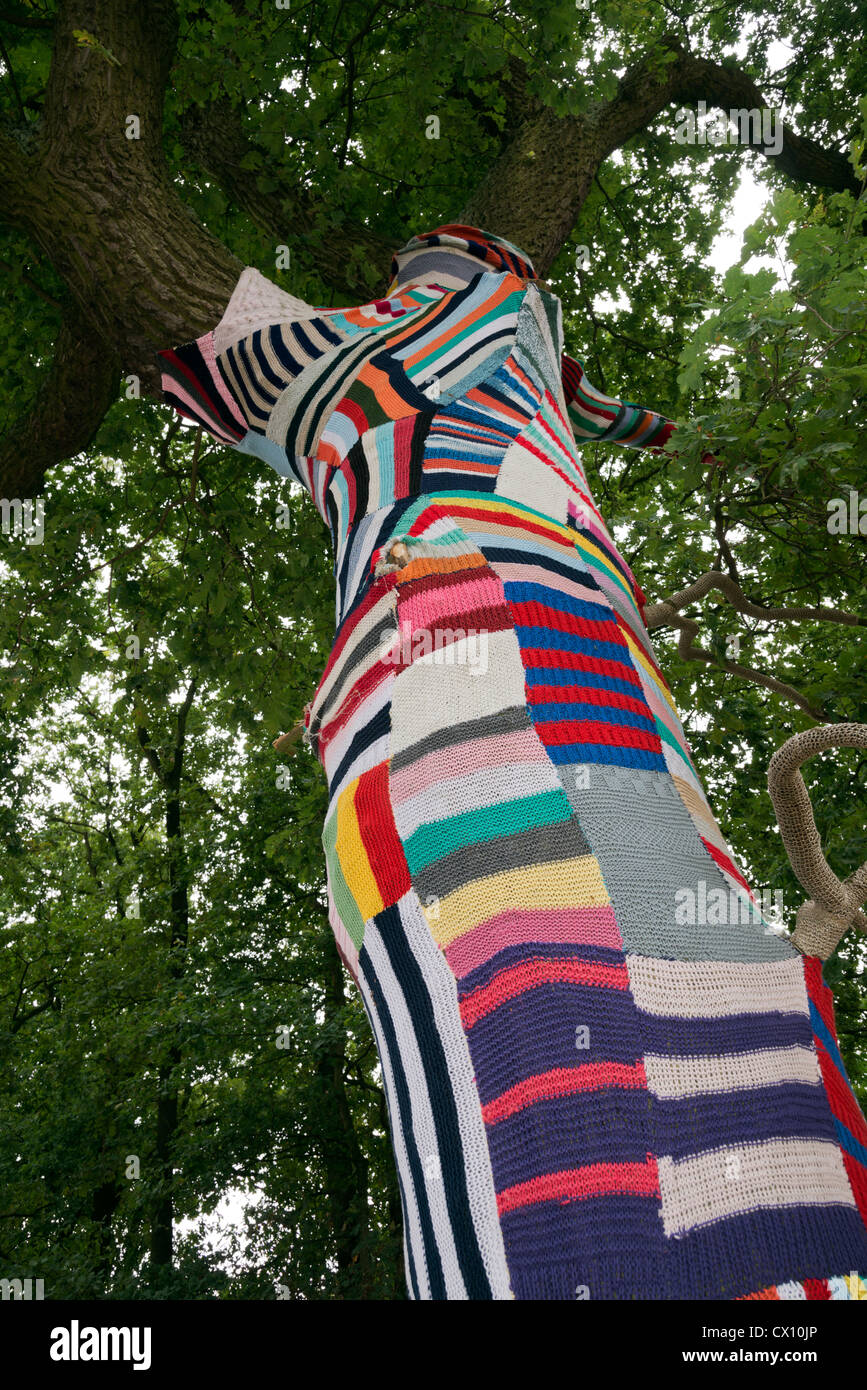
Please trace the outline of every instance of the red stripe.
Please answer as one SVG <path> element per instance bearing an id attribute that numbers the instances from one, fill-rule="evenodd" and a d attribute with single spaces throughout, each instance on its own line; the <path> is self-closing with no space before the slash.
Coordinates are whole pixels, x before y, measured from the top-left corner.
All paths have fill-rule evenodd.
<path id="1" fill-rule="evenodd" d="M 200 379 L 192 370 L 176 353 L 174 349 L 161 350 L 157 355 L 161 356 L 171 363 L 187 381 L 191 389 L 191 393 L 204 403 L 203 414 L 217 421 L 216 433 L 223 432 L 225 438 L 237 442 L 245 436 L 246 429 L 228 424 L 222 419 L 215 401 L 208 393 Z M 185 406 L 176 406 L 180 413 L 187 415 Z M 205 368 L 208 363 L 202 358 Z M 172 378 L 168 377 L 170 383 Z"/>
<path id="2" fill-rule="evenodd" d="M 649 1153 L 645 1163 L 601 1163 L 540 1176 L 507 1188 L 496 1195 L 499 1214 L 546 1201 L 565 1202 L 612 1194 L 627 1194 L 659 1198 L 660 1194 L 656 1161 Z"/>
<path id="3" fill-rule="evenodd" d="M 585 671 L 590 674 L 604 675 L 630 684 L 636 687 L 638 697 L 643 698 L 643 688 L 637 673 L 630 660 L 621 661 L 614 659 L 602 658 L 579 652 L 571 652 L 538 647 L 521 646 L 521 655 L 525 667 L 538 667 L 556 669 Z"/>
<path id="4" fill-rule="evenodd" d="M 805 956 L 804 961 L 804 972 L 808 995 L 815 1006 L 827 1028 L 836 1040 L 836 1027 L 833 1002 L 833 993 L 824 980 L 822 972 L 822 961 L 817 957 Z"/>
<path id="5" fill-rule="evenodd" d="M 334 409 L 351 420 L 360 435 L 369 428 L 369 422 L 362 407 L 348 396 L 343 396 Z"/>
<path id="6" fill-rule="evenodd" d="M 377 577 L 362 602 L 348 614 L 337 632 L 328 660 L 312 697 L 311 704 L 315 703 L 321 688 L 337 663 L 357 626 L 372 608 L 382 599 L 385 592 L 397 584 L 397 572 L 390 572 Z"/>
<path id="7" fill-rule="evenodd" d="M 514 967 L 501 972 L 489 984 L 474 991 L 460 1001 L 460 1011 L 464 1029 L 470 1029 L 482 1018 L 503 1004 L 534 988 L 559 984 L 570 984 L 627 990 L 629 986 L 628 974 L 625 965 L 607 965 L 589 961 L 530 959 Z"/>
<path id="8" fill-rule="evenodd" d="M 643 1062 L 640 1060 L 633 1064 L 606 1062 L 589 1063 L 569 1068 L 558 1068 L 524 1079 L 481 1108 L 486 1124 L 494 1124 L 527 1107 L 538 1102 L 582 1092 L 612 1087 L 627 1089 L 646 1089 L 647 1083 Z"/>
<path id="9" fill-rule="evenodd" d="M 711 856 L 720 868 L 728 873 L 748 891 L 752 901 L 755 901 L 747 881 L 733 863 L 731 859 L 710 842 L 701 836 L 702 841 Z"/>
<path id="10" fill-rule="evenodd" d="M 808 1301 L 824 1301 L 832 1299 L 828 1283 L 826 1279 L 803 1279 L 803 1285 Z"/>
<path id="11" fill-rule="evenodd" d="M 624 645 L 617 625 L 612 619 L 589 618 L 532 600 L 528 601 L 510 601 L 515 617 L 521 625 L 577 634 L 588 639 Z"/>
<path id="12" fill-rule="evenodd" d="M 617 748 L 627 747 L 661 754 L 661 743 L 655 731 L 635 729 L 631 726 L 614 723 L 590 720 L 569 721 L 563 720 L 535 720 L 534 724 L 540 736 L 547 745 L 554 747 L 577 743 L 585 743 Z"/>
<path id="13" fill-rule="evenodd" d="M 529 688 L 529 701 L 532 706 L 547 703 L 567 704 L 582 702 L 631 712 L 650 718 L 649 708 L 644 701 L 612 691 L 583 685 L 577 683 L 569 686 L 557 685 L 534 685 Z"/>
<path id="14" fill-rule="evenodd" d="M 411 887 L 410 876 L 391 808 L 388 762 L 382 762 L 360 776 L 355 796 L 355 807 L 360 834 L 372 872 L 385 907 L 396 903 Z"/>
<path id="15" fill-rule="evenodd" d="M 331 743 L 358 708 L 373 692 L 379 684 L 396 670 L 398 663 L 386 663 L 380 660 L 361 675 L 356 682 L 345 690 L 333 715 L 321 725 L 316 735 L 320 760 Z"/>

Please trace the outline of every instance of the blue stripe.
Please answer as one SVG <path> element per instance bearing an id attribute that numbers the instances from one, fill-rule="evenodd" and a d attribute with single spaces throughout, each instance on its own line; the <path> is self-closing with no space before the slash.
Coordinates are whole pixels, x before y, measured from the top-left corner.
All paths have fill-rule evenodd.
<path id="1" fill-rule="evenodd" d="M 648 1126 L 648 1094 L 642 1087 L 605 1087 L 542 1100 L 496 1123 L 488 1125 L 487 1135 L 496 1192 L 547 1173 L 560 1172 L 600 1163 L 644 1164 L 652 1147 Z"/>
<path id="2" fill-rule="evenodd" d="M 624 694 L 633 698 L 643 698 L 643 691 L 637 676 L 632 682 L 573 668 L 535 666 L 525 671 L 525 681 L 528 686 L 539 685 L 563 685 L 567 690 L 577 685 Z"/>
<path id="3" fill-rule="evenodd" d="M 600 743 L 596 744 L 580 743 L 564 745 L 546 744 L 546 751 L 552 762 L 559 766 L 575 763 L 597 763 L 603 765 L 630 767 L 648 770 L 668 771 L 663 755 L 653 751 Z"/>
<path id="4" fill-rule="evenodd" d="M 486 1104 L 529 1076 L 594 1060 L 613 1061 L 632 1065 L 643 1056 L 639 1015 L 628 991 L 595 986 L 560 983 L 548 984 L 526 991 L 478 1020 L 467 1033 L 481 1104 Z M 577 1046 L 586 1037 L 575 1030 L 585 1025 L 589 1028 L 589 1049 Z"/>
<path id="5" fill-rule="evenodd" d="M 626 711 L 617 707 L 570 701 L 531 704 L 531 711 L 534 721 L 570 721 L 589 720 L 642 729 L 655 734 L 656 726 L 652 716 Z"/>
<path id="6" fill-rule="evenodd" d="M 825 1090 L 821 1084 L 792 1083 L 758 1086 L 753 1089 L 722 1091 L 673 1099 L 652 1099 L 655 1151 L 679 1159 L 711 1149 L 735 1149 L 740 1145 L 780 1138 L 835 1141 Z"/>
<path id="7" fill-rule="evenodd" d="M 676 1018 L 646 1014 L 641 1014 L 641 1024 L 645 1041 L 644 1053 L 676 1058 L 684 1055 L 717 1056 L 796 1046 L 812 1049 L 813 1041 L 808 1020 L 803 1013 L 767 1012 L 737 1014 L 721 1018 Z"/>
<path id="8" fill-rule="evenodd" d="M 547 650 L 567 651 L 613 661 L 628 669 L 630 660 L 628 650 L 624 645 L 593 638 L 578 637 L 574 634 L 558 631 L 543 627 L 516 625 L 515 629 L 522 647 L 532 647 Z"/>
<path id="9" fill-rule="evenodd" d="M 853 1158 L 863 1165 L 867 1166 L 867 1149 L 861 1144 L 844 1123 L 833 1116 L 836 1135 L 841 1148 Z"/>
<path id="10" fill-rule="evenodd" d="M 822 1043 L 844 1080 L 848 1084 L 848 1080 L 843 1060 L 836 1043 L 811 997 L 809 1003 L 810 1020 L 814 1032 Z"/>
<path id="11" fill-rule="evenodd" d="M 515 602 L 537 602 L 549 609 L 579 617 L 614 625 L 610 607 L 604 604 L 580 599 L 559 589 L 530 581 L 508 581 L 503 585 L 507 596 Z"/>

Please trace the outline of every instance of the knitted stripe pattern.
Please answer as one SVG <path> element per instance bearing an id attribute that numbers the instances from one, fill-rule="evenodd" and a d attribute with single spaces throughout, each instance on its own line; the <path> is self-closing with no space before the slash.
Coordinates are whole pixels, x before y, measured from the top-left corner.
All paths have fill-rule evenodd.
<path id="1" fill-rule="evenodd" d="M 379 1051 L 401 1192 L 408 1287 L 413 1299 L 851 1299 L 867 1294 L 867 1130 L 844 1070 L 820 961 L 802 956 L 769 923 L 717 826 L 641 614 L 646 599 L 599 513 L 577 447 L 582 439 L 659 450 L 675 428 L 662 414 L 595 390 L 580 363 L 564 354 L 561 309 L 521 249 L 483 230 L 451 223 L 414 238 L 394 256 L 389 296 L 362 306 L 325 310 L 294 299 L 247 266 L 217 328 L 162 355 L 164 395 L 186 418 L 308 488 L 332 535 L 337 627 L 332 652 L 304 720 L 329 784 L 324 840 L 330 917 L 339 953 L 358 986 Z"/>

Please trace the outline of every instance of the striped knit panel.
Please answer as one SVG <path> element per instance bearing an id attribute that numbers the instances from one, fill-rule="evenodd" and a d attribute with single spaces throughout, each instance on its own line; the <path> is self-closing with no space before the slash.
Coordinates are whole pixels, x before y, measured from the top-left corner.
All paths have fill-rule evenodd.
<path id="1" fill-rule="evenodd" d="M 447 505 L 480 551 L 490 553 L 492 565 L 502 580 L 526 672 L 526 698 L 539 735 L 554 763 L 599 763 L 666 770 L 659 738 L 625 639 L 589 569 L 578 570 L 570 531 L 507 501 L 466 502 L 451 494 Z M 523 558 L 534 552 L 542 559 L 530 578 L 521 572 Z M 488 538 L 493 535 L 509 540 L 505 560 L 496 558 L 503 553 Z M 570 592 L 563 583 L 565 576 L 574 576 Z"/>
<path id="2" fill-rule="evenodd" d="M 645 1069 L 651 1101 L 652 1148 L 658 1156 L 662 1222 L 668 1249 L 668 1288 L 680 1283 L 696 1298 L 736 1298 L 792 1281 L 826 1279 L 843 1271 L 865 1269 L 867 1238 L 836 1136 L 814 1045 L 801 959 L 763 963 L 667 960 L 630 954 L 626 958 L 631 990 L 641 1016 Z"/>
<path id="3" fill-rule="evenodd" d="M 504 364 L 482 383 L 469 389 L 461 399 L 450 404 L 441 404 L 432 418 L 425 443 L 422 471 L 421 490 L 427 493 L 439 492 L 446 488 L 477 488 L 481 491 L 493 491 L 497 484 L 502 461 L 528 421 L 528 402 L 509 367 Z"/>
<path id="4" fill-rule="evenodd" d="M 285 392 L 273 414 L 270 433 L 294 453 L 315 453 L 329 468 L 327 488 L 332 499 L 338 544 L 354 524 L 371 509 L 398 497 L 412 497 L 422 491 L 422 456 L 435 414 L 440 416 L 437 427 L 455 442 L 455 431 L 466 440 L 474 434 L 477 450 L 490 456 L 492 445 L 501 456 L 514 432 L 503 435 L 496 393 L 473 401 L 473 389 L 491 377 L 510 350 L 523 292 L 514 277 L 481 276 L 469 287 L 442 297 L 383 333 L 367 334 L 332 356 L 328 370 L 315 372 L 309 388 L 303 375 Z M 483 487 L 490 460 L 483 457 L 474 464 L 465 458 L 466 471 Z M 381 477 L 378 445 L 367 442 L 385 428 L 385 477 Z M 428 460 L 435 468 L 444 439 L 437 433 Z M 450 402 L 460 397 L 463 406 L 442 418 Z M 322 413 L 326 403 L 331 404 L 327 421 Z"/>
<path id="5" fill-rule="evenodd" d="M 780 1301 L 849 1301 L 867 1298 L 867 1277 L 861 1276 L 854 1272 L 847 1275 L 800 1281 L 789 1281 L 778 1286 L 772 1286 L 744 1296 L 747 1300 Z"/>
<path id="6" fill-rule="evenodd" d="M 691 959 L 712 958 L 749 960 L 791 958 L 794 949 L 777 938 L 744 893 L 735 894 L 700 838 L 661 757 L 653 768 L 623 766 L 622 751 L 604 744 L 592 758 L 572 754 L 569 745 L 557 744 L 549 752 L 560 769 L 562 782 L 618 906 L 618 920 L 627 949 Z M 604 592 L 578 546 L 569 557 L 534 551 L 513 532 L 508 549 L 502 549 L 487 535 L 475 537 L 503 584 L 521 644 L 529 704 L 544 742 L 548 719 L 554 723 L 556 739 L 567 737 L 576 714 L 588 722 L 606 715 L 610 741 L 620 734 L 616 720 L 632 720 L 652 730 L 655 724 L 630 652 L 622 651 L 619 669 L 607 660 L 559 652 L 560 632 L 573 621 L 572 613 L 602 615 L 631 649 L 637 648 L 626 615 L 637 625 L 637 611 L 622 576 Z M 527 614 L 550 631 L 546 646 L 528 646 Z M 633 847 L 633 855 L 623 855 L 624 841 Z"/>
<path id="7" fill-rule="evenodd" d="M 359 962 L 359 983 L 381 1059 L 404 1214 L 409 1291 L 414 1299 L 508 1299 L 512 1297 L 485 1135 L 471 1061 L 459 1013 L 454 978 L 436 946 L 416 895 L 411 891 L 397 903 L 368 922 Z"/>
<path id="8" fill-rule="evenodd" d="M 445 648 L 426 643 L 432 657 L 402 663 L 393 687 L 390 789 L 396 823 L 416 893 L 424 905 L 432 937 L 453 972 L 482 1111 L 513 1290 L 517 1297 L 576 1298 L 588 1287 L 593 1297 L 632 1297 L 661 1277 L 662 1238 L 655 1162 L 648 1143 L 648 1102 L 637 1013 L 630 995 L 622 944 L 604 882 L 526 707 L 523 667 L 502 585 L 450 517 L 431 506 L 403 520 L 410 561 L 398 573 L 398 618 L 412 635 L 452 633 L 454 640 Z M 471 664 L 468 633 L 474 627 L 487 633 L 485 670 Z"/>
<path id="9" fill-rule="evenodd" d="M 402 282 L 409 278 L 453 272 L 457 263 L 460 269 L 467 260 L 470 270 L 481 265 L 491 270 L 512 274 L 526 279 L 535 278 L 536 273 L 528 256 L 519 247 L 502 237 L 465 224 L 444 224 L 412 238 L 392 257 L 391 271 L 392 279 Z"/>
<path id="10" fill-rule="evenodd" d="M 818 958 L 805 957 L 803 962 L 813 1037 L 843 1162 L 860 1212 L 867 1224 L 867 1122 L 854 1094 L 840 1052 L 834 1016 L 833 996 L 822 976 L 822 963 Z"/>

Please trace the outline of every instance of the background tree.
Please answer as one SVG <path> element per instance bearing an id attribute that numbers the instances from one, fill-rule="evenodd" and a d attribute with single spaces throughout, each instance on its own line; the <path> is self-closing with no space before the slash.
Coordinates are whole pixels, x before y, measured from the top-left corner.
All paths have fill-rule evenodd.
<path id="1" fill-rule="evenodd" d="M 11 2 L 0 4 L 0 218 L 3 536 L 0 1031 L 0 1275 L 43 1276 L 50 1297 L 403 1297 L 399 1205 L 375 1050 L 359 998 L 347 988 L 324 910 L 320 771 L 304 748 L 278 759 L 270 741 L 298 717 L 327 658 L 334 617 L 326 531 L 306 496 L 180 422 L 159 401 L 155 353 L 214 326 L 245 263 L 314 304 L 357 303 L 385 290 L 390 253 L 413 232 L 449 219 L 472 222 L 519 242 L 563 300 L 567 344 L 599 385 L 649 403 L 681 421 L 677 459 L 598 448 L 585 452 L 599 502 L 652 604 L 675 594 L 711 568 L 729 575 L 755 604 L 864 613 L 863 531 L 828 532 L 829 504 L 863 490 L 867 356 L 863 142 L 864 55 L 856 4 L 731 3 L 690 9 L 624 0 L 592 8 L 563 3 L 251 3 Z M 861 631 L 838 623 L 785 624 L 739 614 L 715 591 L 690 609 L 706 659 L 682 660 L 672 624 L 657 634 L 668 677 L 717 814 L 754 885 L 782 892 L 789 926 L 803 894 L 788 868 L 763 783 L 770 755 L 793 730 L 864 717 Z M 828 856 L 842 878 L 864 857 L 863 756 L 847 752 L 811 764 L 807 775 Z M 677 110 L 779 106 L 792 113 L 780 153 L 676 141 Z M 849 937 L 829 967 L 847 1065 L 856 1086 L 865 1087 L 863 947 Z M 769 208 L 749 232 L 742 261 L 720 281 L 707 259 L 747 161 L 769 186 Z M 254 1193 L 245 1227 L 213 1249 L 202 1222 L 227 1192 Z M 10 503 L 40 497 L 46 510 L 43 543 L 27 544 Z M 703 466 L 700 427 L 714 436 L 718 465 Z M 736 666 L 776 678 L 784 692 L 742 678 Z"/>

